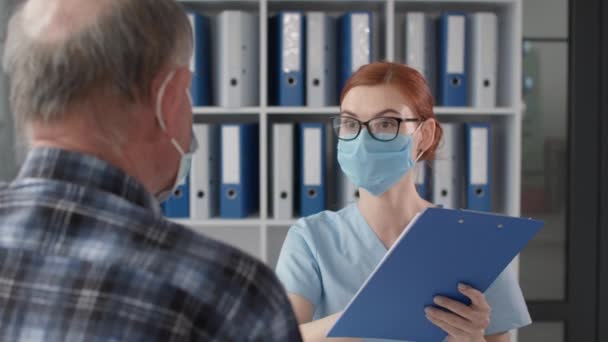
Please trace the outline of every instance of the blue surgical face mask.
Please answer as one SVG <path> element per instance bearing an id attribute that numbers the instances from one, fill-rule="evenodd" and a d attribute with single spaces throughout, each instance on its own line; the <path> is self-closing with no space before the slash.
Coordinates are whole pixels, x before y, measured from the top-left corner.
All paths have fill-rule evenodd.
<path id="1" fill-rule="evenodd" d="M 185 152 L 174 137 L 170 137 L 171 142 L 180 155 L 180 159 L 177 172 L 176 177 L 171 187 L 157 194 L 157 199 L 162 202 L 169 198 L 178 186 L 183 183 L 190 172 L 193 155 L 198 148 L 198 141 L 193 131 L 189 150 Z M 169 81 L 174 77 L 175 72 L 171 72 L 162 84 L 159 90 L 156 109 L 156 116 L 162 130 L 167 133 L 166 126 L 162 117 L 162 102 L 165 91 Z M 188 90 L 185 91 L 192 107 L 192 101 Z"/>
<path id="2" fill-rule="evenodd" d="M 363 129 L 355 140 L 347 141 L 340 140 L 338 144 L 338 160 L 342 170 L 355 185 L 366 190 L 375 196 L 380 196 L 386 192 L 413 168 L 416 162 L 412 157 L 413 140 L 412 135 L 399 135 L 392 141 L 380 141 L 373 138 L 366 129 Z"/>

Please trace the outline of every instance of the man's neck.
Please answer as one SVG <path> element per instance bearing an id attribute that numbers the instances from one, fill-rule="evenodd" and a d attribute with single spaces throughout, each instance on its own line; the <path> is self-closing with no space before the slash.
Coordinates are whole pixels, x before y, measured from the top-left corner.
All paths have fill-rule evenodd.
<path id="1" fill-rule="evenodd" d="M 140 171 L 146 167 L 132 163 L 125 148 L 121 145 L 119 139 L 109 139 L 95 132 L 90 126 L 73 124 L 67 125 L 40 125 L 32 127 L 30 147 L 50 147 L 63 149 L 93 156 L 110 164 L 136 179 L 141 183 L 149 190 L 154 189 L 154 185 L 147 183 L 145 174 Z"/>

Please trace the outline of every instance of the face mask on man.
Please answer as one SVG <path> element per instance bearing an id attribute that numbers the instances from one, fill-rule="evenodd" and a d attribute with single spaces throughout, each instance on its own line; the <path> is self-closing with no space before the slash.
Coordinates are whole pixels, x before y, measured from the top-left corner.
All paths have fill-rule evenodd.
<path id="1" fill-rule="evenodd" d="M 338 144 L 338 159 L 341 169 L 356 186 L 366 190 L 375 196 L 380 196 L 386 192 L 413 168 L 423 153 L 414 160 L 412 158 L 413 136 L 421 126 L 421 124 L 412 135 L 398 135 L 395 139 L 388 141 L 381 141 L 373 138 L 367 129 L 363 129 L 356 139 L 348 141 L 340 140 Z"/>
<path id="2" fill-rule="evenodd" d="M 170 188 L 160 191 L 156 196 L 160 202 L 167 200 L 179 185 L 182 184 L 190 172 L 193 154 L 195 153 L 198 148 L 198 142 L 195 134 L 192 131 L 192 137 L 189 150 L 186 153 L 179 144 L 176 139 L 170 136 L 171 142 L 180 155 L 180 157 L 177 174 Z M 156 106 L 156 116 L 162 130 L 167 134 L 167 130 L 162 115 L 162 100 L 168 84 L 175 75 L 175 71 L 172 71 L 163 82 L 160 88 Z M 188 89 L 185 90 L 192 107 L 192 101 Z"/>

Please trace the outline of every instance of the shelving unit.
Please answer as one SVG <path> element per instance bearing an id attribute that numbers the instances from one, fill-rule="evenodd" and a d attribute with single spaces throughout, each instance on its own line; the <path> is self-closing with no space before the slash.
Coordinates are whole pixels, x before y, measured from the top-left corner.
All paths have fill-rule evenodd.
<path id="1" fill-rule="evenodd" d="M 269 183 L 270 159 L 269 139 L 272 122 L 285 121 L 297 122 L 315 120 L 325 120 L 331 116 L 339 114 L 339 107 L 312 108 L 304 107 L 274 107 L 268 105 L 268 17 L 278 11 L 289 10 L 308 11 L 315 10 L 337 15 L 347 11 L 368 11 L 372 13 L 373 42 L 372 60 L 403 61 L 402 54 L 403 25 L 405 13 L 411 11 L 424 11 L 435 15 L 445 11 L 459 11 L 466 12 L 491 11 L 498 15 L 499 29 L 498 108 L 436 107 L 435 111 L 440 121 L 451 122 L 484 121 L 492 123 L 493 139 L 491 143 L 494 162 L 492 169 L 493 189 L 493 207 L 495 211 L 515 216 L 520 215 L 520 186 L 522 113 L 520 92 L 522 63 L 521 43 L 522 39 L 522 0 L 293 0 L 245 0 L 231 1 L 205 0 L 195 1 L 182 1 L 186 8 L 211 17 L 223 10 L 243 10 L 259 15 L 260 57 L 259 106 L 239 108 L 199 107 L 194 108 L 195 122 L 258 122 L 260 131 L 260 211 L 256 218 L 241 220 L 229 220 L 215 219 L 203 221 L 177 220 L 193 229 L 241 248 L 273 266 L 287 230 L 297 220 L 275 220 L 269 214 L 270 202 Z"/>

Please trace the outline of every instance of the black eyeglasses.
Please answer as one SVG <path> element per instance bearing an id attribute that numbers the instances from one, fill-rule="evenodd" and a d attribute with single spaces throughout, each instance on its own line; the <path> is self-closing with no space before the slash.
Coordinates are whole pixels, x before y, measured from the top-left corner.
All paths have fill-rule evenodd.
<path id="1" fill-rule="evenodd" d="M 372 137 L 377 140 L 386 142 L 396 139 L 400 131 L 401 123 L 406 122 L 422 122 L 424 119 L 416 118 L 408 118 L 404 119 L 391 117 L 378 117 L 366 122 L 360 121 L 352 117 L 343 115 L 331 118 L 332 126 L 335 133 L 338 139 L 345 141 L 355 140 L 359 135 L 364 125 Z"/>

